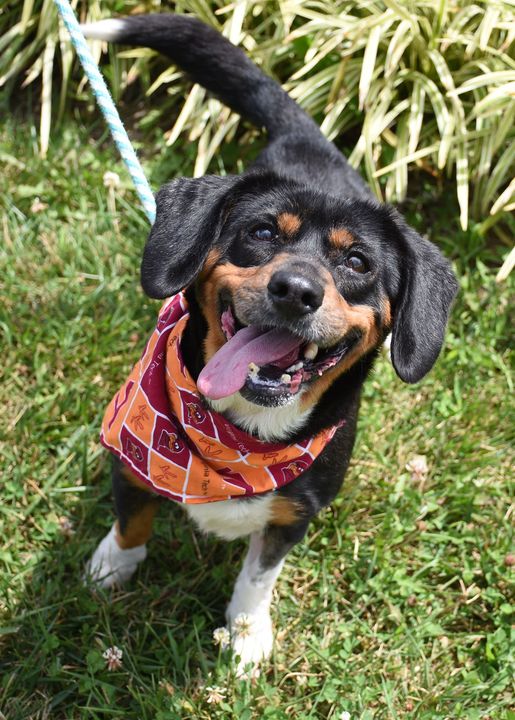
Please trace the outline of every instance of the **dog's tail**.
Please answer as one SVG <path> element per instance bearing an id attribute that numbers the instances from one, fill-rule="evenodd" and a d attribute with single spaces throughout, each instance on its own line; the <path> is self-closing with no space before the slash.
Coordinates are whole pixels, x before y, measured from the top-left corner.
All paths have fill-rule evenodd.
<path id="1" fill-rule="evenodd" d="M 232 44 L 217 31 L 193 17 L 173 14 L 148 14 L 114 19 L 108 19 L 81 26 L 86 36 L 116 43 L 151 48 L 164 54 L 185 71 L 197 82 L 220 98 L 224 103 L 259 127 L 265 127 L 272 139 L 286 133 L 297 132 L 320 132 L 315 124 L 274 80 L 264 74 L 246 55 L 243 51 Z"/>

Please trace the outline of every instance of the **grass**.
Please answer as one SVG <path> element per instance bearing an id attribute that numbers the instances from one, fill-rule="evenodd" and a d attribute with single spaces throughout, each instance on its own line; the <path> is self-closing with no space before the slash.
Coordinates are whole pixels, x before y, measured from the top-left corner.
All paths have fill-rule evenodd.
<path id="1" fill-rule="evenodd" d="M 438 197 L 431 187 L 421 186 L 406 209 L 413 224 L 430 234 L 454 260 L 462 287 L 442 357 L 428 378 L 413 388 L 399 382 L 386 358 L 381 359 L 364 395 L 357 448 L 345 487 L 336 502 L 313 523 L 308 538 L 291 553 L 278 585 L 273 610 L 278 639 L 270 668 L 253 684 L 234 680 L 228 659 L 212 645 L 211 630 L 223 623 L 223 613 L 246 544 L 227 544 L 198 535 L 177 506 L 167 504 L 159 518 L 147 561 L 124 591 L 92 594 L 80 581 L 85 561 L 112 522 L 108 463 L 96 440 L 102 412 L 153 327 L 157 304 L 145 299 L 139 287 L 137 265 L 148 227 L 125 174 L 96 130 L 70 124 L 50 141 L 47 161 L 39 157 L 37 132 L 29 122 L 4 122 L 0 129 L 1 186 L 4 209 L 0 255 L 2 349 L 1 381 L 3 490 L 0 517 L 1 550 L 0 709 L 8 720 L 121 718 L 125 720 L 330 718 L 337 720 L 347 711 L 352 720 L 412 718 L 419 720 L 512 720 L 510 629 L 510 473 L 513 418 L 508 360 L 510 287 L 493 281 L 505 249 L 491 244 L 473 228 L 462 232 L 451 192 Z M 194 166 L 196 148 L 167 149 L 148 158 L 153 184 Z M 109 673 L 101 653 L 114 644 L 123 650 L 123 666 Z M 420 453 L 428 459 L 429 475 L 416 478 L 405 468 L 408 461 Z M 102 183 L 107 169 L 119 172 L 122 185 L 109 192 Z M 228 145 L 218 162 L 230 170 L 238 149 Z M 206 685 L 224 688 L 224 700 L 210 705 Z"/>

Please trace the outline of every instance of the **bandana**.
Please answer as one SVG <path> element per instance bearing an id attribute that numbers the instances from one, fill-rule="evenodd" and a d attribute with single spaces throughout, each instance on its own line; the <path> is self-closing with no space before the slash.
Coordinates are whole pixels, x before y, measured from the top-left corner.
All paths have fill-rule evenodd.
<path id="1" fill-rule="evenodd" d="M 331 427 L 315 436 L 291 445 L 263 442 L 238 428 L 221 415 L 207 408 L 182 360 L 180 343 L 189 315 L 184 294 L 179 293 L 166 302 L 160 311 L 157 326 L 127 380 L 108 406 L 103 420 L 100 442 L 114 454 L 141 480 L 158 493 L 180 503 L 206 503 L 259 494 L 280 488 L 293 480 L 306 470 L 334 436 L 338 426 Z"/>

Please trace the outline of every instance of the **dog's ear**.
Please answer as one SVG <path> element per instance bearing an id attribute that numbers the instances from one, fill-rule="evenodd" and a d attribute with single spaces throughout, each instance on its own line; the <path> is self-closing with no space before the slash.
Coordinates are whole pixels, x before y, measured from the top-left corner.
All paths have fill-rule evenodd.
<path id="1" fill-rule="evenodd" d="M 233 177 L 206 176 L 198 179 L 180 178 L 162 187 L 156 195 L 156 219 L 144 249 L 141 267 L 141 284 L 146 294 L 153 298 L 164 298 L 174 294 L 191 283 L 202 268 L 209 252 L 216 245 L 223 223 L 223 211 L 228 199 L 228 195 L 239 178 Z"/>
<path id="2" fill-rule="evenodd" d="M 398 230 L 400 243 L 402 250 L 400 290 L 394 314 L 391 350 L 392 363 L 399 377 L 404 381 L 410 383 L 418 382 L 432 367 L 438 356 L 442 346 L 450 308 L 458 289 L 458 285 L 449 263 L 435 246 L 410 228 L 396 211 L 392 211 L 392 216 Z"/>

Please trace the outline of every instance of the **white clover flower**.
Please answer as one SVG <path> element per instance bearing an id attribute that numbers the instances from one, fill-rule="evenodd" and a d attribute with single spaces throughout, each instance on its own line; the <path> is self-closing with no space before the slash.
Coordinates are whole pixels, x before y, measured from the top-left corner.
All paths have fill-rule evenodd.
<path id="1" fill-rule="evenodd" d="M 229 630 L 225 627 L 218 627 L 213 632 L 213 640 L 216 645 L 220 646 L 223 651 L 229 646 L 230 642 L 230 634 Z"/>
<path id="2" fill-rule="evenodd" d="M 32 203 L 30 209 L 32 213 L 36 214 L 41 212 L 47 209 L 48 208 L 48 204 L 42 201 L 41 201 L 39 197 L 36 197 Z"/>
<path id="3" fill-rule="evenodd" d="M 72 522 L 67 516 L 62 516 L 58 518 L 59 528 L 62 534 L 66 537 L 72 537 L 75 533 L 74 527 Z"/>
<path id="4" fill-rule="evenodd" d="M 350 713 L 346 711 L 343 711 L 340 716 L 339 720 L 350 720 Z"/>
<path id="5" fill-rule="evenodd" d="M 118 187 L 120 184 L 120 179 L 119 175 L 115 172 L 109 171 L 104 172 L 103 180 L 104 186 L 110 188 Z"/>
<path id="6" fill-rule="evenodd" d="M 209 704 L 220 704 L 225 698 L 225 690 L 218 686 L 208 686 L 205 688 L 206 696 L 206 702 Z"/>
<path id="7" fill-rule="evenodd" d="M 406 468 L 411 474 L 412 480 L 417 481 L 422 481 L 426 479 L 429 470 L 427 462 L 426 456 L 422 455 L 416 455 L 406 464 Z"/>
<path id="8" fill-rule="evenodd" d="M 232 626 L 232 630 L 235 635 L 242 637 L 247 637 L 251 634 L 252 628 L 252 620 L 251 616 L 245 613 L 240 613 L 235 619 Z"/>
<path id="9" fill-rule="evenodd" d="M 108 671 L 113 671 L 117 670 L 121 667 L 122 663 L 123 651 L 115 645 L 106 649 L 103 654 L 103 658 L 107 661 L 107 667 Z"/>

